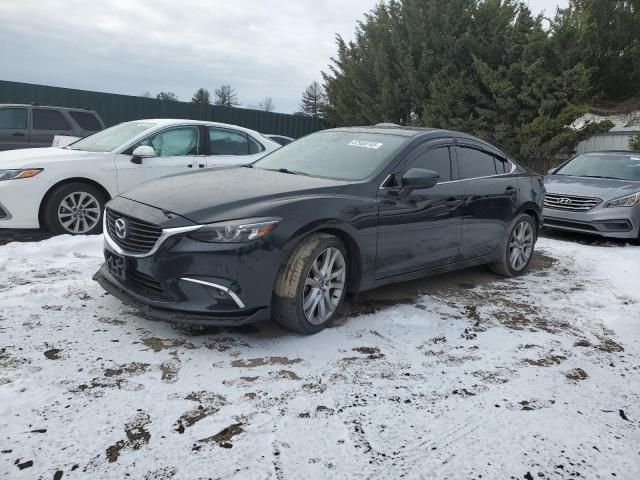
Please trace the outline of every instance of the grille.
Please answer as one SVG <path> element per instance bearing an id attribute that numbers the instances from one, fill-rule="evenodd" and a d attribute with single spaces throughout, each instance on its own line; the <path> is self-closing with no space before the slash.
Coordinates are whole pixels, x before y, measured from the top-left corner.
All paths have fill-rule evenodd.
<path id="1" fill-rule="evenodd" d="M 119 213 L 110 209 L 106 209 L 106 220 L 107 230 L 110 238 L 124 250 L 136 254 L 142 254 L 150 252 L 156 244 L 162 233 L 162 229 L 150 223 L 139 220 Z M 121 218 L 126 221 L 127 229 L 127 233 L 124 239 L 120 238 L 116 233 L 115 221 Z"/>
<path id="2" fill-rule="evenodd" d="M 591 210 L 602 202 L 602 200 L 597 198 L 583 197 L 547 193 L 545 196 L 544 206 L 547 208 L 566 211 L 585 212 Z"/>

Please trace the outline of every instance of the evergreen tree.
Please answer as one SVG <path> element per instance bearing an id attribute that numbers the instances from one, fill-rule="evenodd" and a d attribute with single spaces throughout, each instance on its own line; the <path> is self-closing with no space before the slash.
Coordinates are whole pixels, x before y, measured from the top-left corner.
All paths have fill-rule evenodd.
<path id="1" fill-rule="evenodd" d="M 632 150 L 636 151 L 640 151 L 640 132 L 630 139 L 629 148 Z"/>
<path id="2" fill-rule="evenodd" d="M 550 30 L 542 28 L 542 16 L 533 16 L 527 5 L 511 0 L 453 0 L 446 2 L 434 0 L 399 0 L 378 5 L 357 28 L 354 40 L 348 43 L 337 37 L 338 53 L 324 78 L 331 106 L 326 112 L 331 121 L 339 125 L 386 122 L 409 123 L 461 130 L 503 145 L 515 157 L 539 169 L 572 151 L 576 143 L 594 132 L 607 129 L 608 124 L 590 124 L 579 132 L 568 127 L 589 108 L 591 71 L 576 58 L 563 58 L 554 37 L 558 18 Z M 568 18 L 562 28 L 564 43 L 573 41 L 569 27 L 575 23 Z"/>
<path id="3" fill-rule="evenodd" d="M 314 81 L 306 88 L 302 95 L 301 110 L 304 114 L 316 117 L 323 117 L 325 108 L 327 103 L 327 97 L 321 85 L 316 81 Z"/>
<path id="4" fill-rule="evenodd" d="M 210 103 L 210 93 L 207 89 L 203 88 L 200 88 L 193 94 L 192 99 L 192 103 L 200 104 L 205 105 L 209 105 Z"/>
<path id="5" fill-rule="evenodd" d="M 573 61 L 580 60 L 592 73 L 592 83 L 599 101 L 618 101 L 634 96 L 640 96 L 640 0 L 570 0 L 569 7 L 556 16 L 554 34 L 565 56 Z"/>
<path id="6" fill-rule="evenodd" d="M 236 91 L 229 85 L 222 85 L 222 86 L 214 90 L 214 104 L 216 105 L 228 107 L 235 107 L 241 104 L 238 100 Z"/>
<path id="7" fill-rule="evenodd" d="M 178 98 L 176 94 L 172 92 L 161 92 L 156 95 L 156 99 L 160 100 L 173 101 L 178 101 Z"/>

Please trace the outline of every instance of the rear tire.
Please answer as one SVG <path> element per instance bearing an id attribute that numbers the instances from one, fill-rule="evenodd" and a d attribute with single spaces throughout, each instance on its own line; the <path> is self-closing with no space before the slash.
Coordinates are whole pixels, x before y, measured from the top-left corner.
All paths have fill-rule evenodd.
<path id="1" fill-rule="evenodd" d="M 292 253 L 279 272 L 272 300 L 272 312 L 273 320 L 290 331 L 307 335 L 317 333 L 330 325 L 343 303 L 348 279 L 348 266 L 346 250 L 343 243 L 337 237 L 327 234 L 314 234 L 303 241 Z"/>
<path id="2" fill-rule="evenodd" d="M 94 186 L 80 182 L 75 182 L 59 186 L 53 190 L 46 201 L 43 220 L 47 228 L 56 235 L 68 234 L 73 235 L 90 235 L 102 233 L 102 218 L 106 201 L 104 194 Z"/>
<path id="3" fill-rule="evenodd" d="M 522 275 L 526 272 L 533 256 L 537 235 L 535 221 L 529 214 L 519 214 L 511 223 L 505 232 L 507 232 L 499 248 L 499 257 L 498 261 L 489 267 L 494 273 L 508 277 L 514 277 Z"/>

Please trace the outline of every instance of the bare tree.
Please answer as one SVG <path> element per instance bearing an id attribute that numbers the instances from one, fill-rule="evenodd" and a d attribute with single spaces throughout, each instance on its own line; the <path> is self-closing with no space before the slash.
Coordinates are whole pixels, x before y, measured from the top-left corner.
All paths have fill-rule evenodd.
<path id="1" fill-rule="evenodd" d="M 272 97 L 265 97 L 262 101 L 258 103 L 258 106 L 260 110 L 267 112 L 273 112 L 275 109 L 275 105 L 273 101 Z"/>
<path id="2" fill-rule="evenodd" d="M 207 89 L 203 88 L 200 88 L 193 94 L 192 99 L 192 103 L 207 105 L 211 104 L 210 99 L 210 93 Z"/>
<path id="3" fill-rule="evenodd" d="M 222 85 L 222 86 L 214 90 L 214 104 L 216 105 L 228 107 L 234 107 L 240 105 L 240 103 L 238 100 L 236 91 L 229 85 Z"/>
<path id="4" fill-rule="evenodd" d="M 316 117 L 323 117 L 324 110 L 328 102 L 327 96 L 322 87 L 317 81 L 314 81 L 306 88 L 302 95 L 301 110 L 304 114 L 310 115 Z"/>
<path id="5" fill-rule="evenodd" d="M 156 95 L 156 99 L 162 100 L 173 101 L 178 101 L 178 98 L 176 94 L 172 92 L 161 92 Z"/>

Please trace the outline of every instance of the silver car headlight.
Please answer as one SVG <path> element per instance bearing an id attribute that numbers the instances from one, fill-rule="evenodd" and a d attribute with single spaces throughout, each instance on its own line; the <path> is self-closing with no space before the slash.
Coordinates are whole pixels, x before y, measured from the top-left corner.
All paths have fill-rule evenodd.
<path id="1" fill-rule="evenodd" d="M 39 174 L 44 169 L 7 169 L 3 170 L 0 170 L 0 181 L 9 180 L 30 178 L 35 176 Z"/>
<path id="2" fill-rule="evenodd" d="M 253 218 L 210 224 L 203 227 L 190 234 L 191 238 L 201 241 L 215 243 L 239 243 L 251 241 L 264 237 L 274 230 L 281 219 L 271 217 L 269 218 Z"/>
<path id="3" fill-rule="evenodd" d="M 638 192 L 627 196 L 612 200 L 605 204 L 605 208 L 624 207 L 632 207 L 640 203 L 640 192 Z"/>

